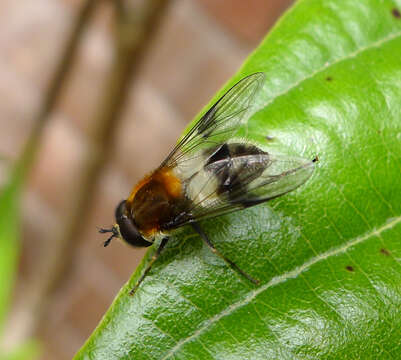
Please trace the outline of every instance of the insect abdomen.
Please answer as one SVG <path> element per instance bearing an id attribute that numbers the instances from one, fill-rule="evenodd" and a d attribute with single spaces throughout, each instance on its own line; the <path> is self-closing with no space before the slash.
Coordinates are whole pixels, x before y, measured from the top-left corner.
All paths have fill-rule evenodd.
<path id="1" fill-rule="evenodd" d="M 221 197 L 225 201 L 231 202 L 231 194 L 237 193 L 241 191 L 246 191 L 247 185 L 260 176 L 270 164 L 270 158 L 268 154 L 255 146 L 248 144 L 231 143 L 222 145 L 210 152 L 207 160 L 204 166 L 191 180 L 187 187 L 187 193 L 189 198 L 196 204 L 200 203 L 205 207 L 214 202 L 216 196 Z"/>

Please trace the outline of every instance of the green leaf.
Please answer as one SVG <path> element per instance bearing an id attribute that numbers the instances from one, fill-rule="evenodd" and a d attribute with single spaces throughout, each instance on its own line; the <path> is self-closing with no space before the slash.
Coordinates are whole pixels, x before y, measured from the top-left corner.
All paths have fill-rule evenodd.
<path id="1" fill-rule="evenodd" d="M 258 104 L 259 110 L 253 114 L 244 130 L 250 138 L 262 144 L 272 152 L 289 152 L 311 158 L 318 153 L 320 160 L 310 180 L 296 191 L 268 203 L 234 214 L 203 222 L 202 226 L 218 249 L 252 275 L 262 280 L 261 286 L 254 286 L 240 277 L 210 252 L 189 228 L 177 233 L 133 299 L 127 295 L 149 259 L 149 254 L 129 282 L 121 291 L 97 328 L 77 355 L 75 359 L 317 359 L 398 358 L 401 351 L 401 57 L 401 1 L 377 0 L 302 0 L 286 13 L 269 35 L 250 57 L 229 85 L 248 74 L 258 71 L 266 72 L 267 80 Z"/>
<path id="2" fill-rule="evenodd" d="M 0 327 L 2 326 L 6 315 L 7 314 L 12 291 L 15 279 L 17 262 L 19 249 L 19 208 L 18 204 L 21 181 L 21 176 L 17 170 L 9 181 L 0 192 L 0 272 L 1 276 L 0 287 Z"/>

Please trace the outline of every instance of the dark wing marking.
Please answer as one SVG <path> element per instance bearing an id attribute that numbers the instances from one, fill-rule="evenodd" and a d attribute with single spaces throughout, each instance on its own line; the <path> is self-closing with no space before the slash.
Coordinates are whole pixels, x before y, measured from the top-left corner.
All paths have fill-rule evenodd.
<path id="1" fill-rule="evenodd" d="M 247 112 L 251 105 L 254 96 L 260 88 L 265 78 L 264 73 L 259 72 L 248 76 L 242 79 L 237 83 L 222 96 L 201 118 L 178 143 L 161 165 L 161 167 L 167 166 L 174 167 L 184 162 L 194 159 L 200 150 L 223 143 L 228 139 L 232 137 L 238 129 L 239 125 L 244 119 Z"/>
<path id="2" fill-rule="evenodd" d="M 297 157 L 279 156 L 266 153 L 255 154 L 235 157 L 223 164 L 213 163 L 214 169 L 206 168 L 198 173 L 190 180 L 199 191 L 193 194 L 193 204 L 186 214 L 182 214 L 171 227 L 178 227 L 190 222 L 213 217 L 253 206 L 288 193 L 303 184 L 312 174 L 314 167 L 314 160 L 308 160 Z M 211 182 L 214 176 L 215 183 L 211 185 Z M 190 183 L 187 190 L 191 192 Z M 225 185 L 221 188 L 222 180 Z"/>

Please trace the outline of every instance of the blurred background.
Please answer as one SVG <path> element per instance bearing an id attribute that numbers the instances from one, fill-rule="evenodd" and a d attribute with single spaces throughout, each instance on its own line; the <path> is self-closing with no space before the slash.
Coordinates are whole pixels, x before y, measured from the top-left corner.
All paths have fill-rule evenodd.
<path id="1" fill-rule="evenodd" d="M 181 0 L 172 1 L 138 0 L 2 0 L 0 15 L 0 158 L 0 181 L 4 182 L 10 165 L 19 158 L 27 141 L 40 122 L 40 141 L 22 197 L 22 248 L 11 310 L 2 342 L 8 347 L 33 337 L 38 339 L 42 347 L 40 359 L 70 359 L 93 331 L 122 285 L 127 281 L 144 254 L 144 250 L 131 249 L 116 241 L 107 248 L 102 247 L 105 237 L 97 233 L 97 227 L 107 227 L 113 223 L 115 205 L 128 195 L 134 183 L 160 163 L 187 124 L 235 72 L 292 0 L 253 0 L 249 1 Z"/>

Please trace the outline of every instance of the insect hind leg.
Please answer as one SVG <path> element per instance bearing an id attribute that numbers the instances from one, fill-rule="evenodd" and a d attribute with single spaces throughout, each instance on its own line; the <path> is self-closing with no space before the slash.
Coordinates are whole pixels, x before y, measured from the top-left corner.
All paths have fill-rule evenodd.
<path id="1" fill-rule="evenodd" d="M 200 235 L 202 239 L 205 243 L 212 251 L 214 253 L 224 260 L 232 269 L 253 283 L 259 286 L 260 282 L 259 280 L 254 278 L 248 274 L 244 271 L 237 265 L 231 260 L 226 257 L 216 249 L 214 245 L 212 244 L 207 236 L 196 222 L 191 223 L 191 224 L 195 231 Z"/>

